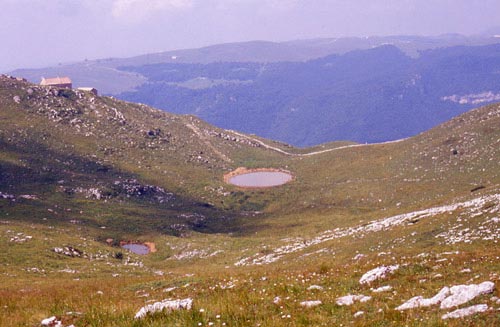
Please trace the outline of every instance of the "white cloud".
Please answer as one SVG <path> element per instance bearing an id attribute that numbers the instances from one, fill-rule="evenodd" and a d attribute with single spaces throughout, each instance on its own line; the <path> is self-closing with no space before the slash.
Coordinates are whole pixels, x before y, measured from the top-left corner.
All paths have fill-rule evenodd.
<path id="1" fill-rule="evenodd" d="M 161 12 L 168 12 L 174 10 L 179 10 L 189 8 L 193 6 L 193 0 L 113 0 L 111 11 L 113 17 L 133 22 L 139 22 L 144 20 L 156 13 Z"/>

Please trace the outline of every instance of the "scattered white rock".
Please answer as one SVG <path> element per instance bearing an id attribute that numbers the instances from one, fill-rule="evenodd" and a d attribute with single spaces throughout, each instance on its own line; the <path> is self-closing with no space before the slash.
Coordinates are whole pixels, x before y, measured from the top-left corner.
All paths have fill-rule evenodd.
<path id="1" fill-rule="evenodd" d="M 384 278 L 389 274 L 391 274 L 398 269 L 399 269 L 399 265 L 393 265 L 391 266 L 381 266 L 371 270 L 364 274 L 359 281 L 360 284 L 369 284 L 374 281 L 380 279 Z"/>
<path id="2" fill-rule="evenodd" d="M 444 319 L 456 318 L 460 318 L 478 313 L 480 313 L 484 312 L 488 310 L 488 305 L 484 304 L 477 304 L 479 305 L 474 305 L 466 308 L 458 309 L 456 310 L 443 315 L 441 318 Z"/>
<path id="3" fill-rule="evenodd" d="M 176 254 L 170 258 L 177 260 L 186 260 L 190 259 L 197 258 L 203 259 L 213 257 L 223 252 L 222 250 L 218 250 L 211 252 L 209 250 L 205 249 L 193 249 L 195 250 L 188 251 L 184 251 L 181 253 Z"/>
<path id="4" fill-rule="evenodd" d="M 304 307 L 309 308 L 318 306 L 322 304 L 322 301 L 316 300 L 312 301 L 306 301 L 300 302 L 300 305 Z"/>
<path id="5" fill-rule="evenodd" d="M 358 301 L 363 303 L 368 301 L 371 300 L 371 296 L 359 295 L 350 295 L 350 294 L 345 296 L 337 298 L 336 300 L 336 304 L 340 306 L 348 306 L 352 305 L 356 301 Z"/>
<path id="6" fill-rule="evenodd" d="M 36 200 L 39 198 L 35 195 L 25 194 L 21 195 L 20 194 L 19 198 L 30 200 Z"/>
<path id="7" fill-rule="evenodd" d="M 355 261 L 357 261 L 365 257 L 366 257 L 366 255 L 361 253 L 359 253 L 357 254 L 353 257 L 354 262 Z"/>
<path id="8" fill-rule="evenodd" d="M 427 299 L 421 296 L 417 296 L 412 298 L 396 308 L 396 310 L 402 311 L 405 310 L 422 307 L 426 307 L 439 304 L 447 297 L 450 295 L 450 287 L 443 287 L 434 297 Z"/>
<path id="9" fill-rule="evenodd" d="M 170 310 L 177 310 L 181 309 L 190 310 L 192 307 L 192 303 L 193 301 L 190 297 L 185 299 L 177 300 L 164 300 L 161 302 L 156 302 L 153 304 L 142 307 L 135 315 L 135 319 L 140 319 L 145 317 L 149 313 L 161 312 L 165 309 Z"/>
<path id="10" fill-rule="evenodd" d="M 451 295 L 445 299 L 441 303 L 441 309 L 445 309 L 449 308 L 456 307 L 469 301 L 480 295 L 492 293 L 494 291 L 495 285 L 492 281 L 487 281 L 480 284 L 463 285 L 459 285 L 451 287 L 450 290 Z"/>
<path id="11" fill-rule="evenodd" d="M 41 321 L 41 325 L 43 326 L 58 327 L 62 327 L 62 322 L 58 320 L 57 319 L 55 316 L 52 316 L 52 317 L 44 319 Z"/>
<path id="12" fill-rule="evenodd" d="M 308 287 L 307 290 L 323 290 L 324 288 L 322 286 L 316 285 L 312 285 Z"/>
<path id="13" fill-rule="evenodd" d="M 500 305 L 500 298 L 496 297 L 498 296 L 494 296 L 490 298 L 490 301 L 494 302 L 495 304 Z"/>
<path id="14" fill-rule="evenodd" d="M 355 318 L 357 318 L 363 315 L 364 315 L 364 311 L 360 311 L 356 312 L 353 316 Z"/>
<path id="15" fill-rule="evenodd" d="M 446 251 L 448 252 L 444 252 L 437 256 L 448 255 L 457 255 L 461 253 L 458 251 Z"/>
<path id="16" fill-rule="evenodd" d="M 83 253 L 81 250 L 74 248 L 70 246 L 67 246 L 63 248 L 59 247 L 53 248 L 52 251 L 58 254 L 61 254 L 72 257 L 80 257 L 84 254 Z"/>
<path id="17" fill-rule="evenodd" d="M 10 238 L 10 242 L 19 243 L 23 243 L 27 241 L 32 239 L 33 237 L 29 235 L 26 235 L 22 233 L 16 233 L 18 234 Z"/>
<path id="18" fill-rule="evenodd" d="M 376 293 L 387 292 L 392 290 L 393 289 L 392 286 L 386 285 L 388 286 L 383 286 L 375 289 L 371 289 L 372 292 Z"/>
<path id="19" fill-rule="evenodd" d="M 15 200 L 15 196 L 13 195 L 0 192 L 0 199 L 6 199 Z"/>
<path id="20" fill-rule="evenodd" d="M 35 267 L 31 267 L 29 268 L 25 268 L 24 270 L 28 272 L 44 274 L 46 270 Z"/>
<path id="21" fill-rule="evenodd" d="M 252 256 L 243 258 L 235 263 L 236 266 L 259 265 L 269 264 L 277 261 L 287 254 L 294 253 L 319 244 L 336 239 L 355 235 L 361 237 L 368 233 L 373 233 L 410 223 L 416 219 L 420 220 L 423 219 L 446 213 L 452 213 L 460 209 L 464 210 L 468 216 L 482 211 L 485 204 L 491 202 L 499 203 L 500 199 L 500 194 L 492 194 L 483 196 L 462 202 L 458 202 L 450 204 L 407 213 L 389 217 L 353 227 L 341 228 L 337 228 L 333 230 L 328 230 L 311 239 L 298 239 L 274 249 L 272 253 L 263 255 L 259 253 Z M 450 233 L 455 231 L 436 235 L 437 238 L 444 237 L 447 244 L 453 244 L 459 241 L 463 241 L 464 237 L 454 239 Z M 482 233 L 484 234 L 483 239 L 500 239 L 500 231 L 484 230 Z M 497 205 L 490 210 L 497 210 Z"/>
<path id="22" fill-rule="evenodd" d="M 426 299 L 421 296 L 417 296 L 412 298 L 396 308 L 396 310 L 405 310 L 422 307 L 427 307 L 439 304 L 441 309 L 446 309 L 456 307 L 473 299 L 480 295 L 492 293 L 495 287 L 493 282 L 488 281 L 477 285 L 476 284 L 466 285 L 460 285 L 442 288 L 434 297 Z"/>
<path id="23" fill-rule="evenodd" d="M 178 288 L 176 287 L 171 287 L 164 289 L 163 292 L 171 292 L 175 290 L 176 289 Z"/>

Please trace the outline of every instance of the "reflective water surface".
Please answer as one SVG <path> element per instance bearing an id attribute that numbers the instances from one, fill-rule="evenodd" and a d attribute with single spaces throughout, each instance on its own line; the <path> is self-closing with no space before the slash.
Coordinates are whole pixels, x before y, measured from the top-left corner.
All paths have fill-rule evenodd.
<path id="1" fill-rule="evenodd" d="M 124 244 L 126 245 L 122 245 L 122 248 L 126 249 L 136 254 L 143 255 L 148 254 L 149 252 L 149 247 L 143 244 Z"/>
<path id="2" fill-rule="evenodd" d="M 269 187 L 282 185 L 292 180 L 292 175 L 288 173 L 284 172 L 274 171 L 259 171 L 255 172 L 246 173 L 234 176 L 229 179 L 229 183 L 239 186 L 244 187 Z"/>

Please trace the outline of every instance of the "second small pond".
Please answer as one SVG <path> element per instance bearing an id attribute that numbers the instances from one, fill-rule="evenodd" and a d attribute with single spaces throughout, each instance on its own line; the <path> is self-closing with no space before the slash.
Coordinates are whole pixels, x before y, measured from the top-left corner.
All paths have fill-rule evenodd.
<path id="1" fill-rule="evenodd" d="M 136 254 L 143 255 L 145 255 L 149 253 L 150 251 L 149 247 L 147 245 L 141 244 L 135 244 L 129 243 L 131 244 L 125 244 L 121 246 L 121 247 L 130 251 Z"/>

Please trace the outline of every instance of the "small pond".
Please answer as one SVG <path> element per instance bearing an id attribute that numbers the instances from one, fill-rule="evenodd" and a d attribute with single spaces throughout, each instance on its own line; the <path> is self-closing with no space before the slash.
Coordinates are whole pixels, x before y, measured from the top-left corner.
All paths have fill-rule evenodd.
<path id="1" fill-rule="evenodd" d="M 287 183 L 293 179 L 293 177 L 290 173 L 279 171 L 255 171 L 253 172 L 243 173 L 230 177 L 228 181 L 231 184 L 242 187 L 258 188 L 261 187 L 270 187 L 282 185 Z"/>
<path id="2" fill-rule="evenodd" d="M 149 253 L 150 252 L 149 247 L 143 244 L 125 244 L 121 246 L 121 247 L 130 251 L 136 254 L 143 255 L 145 255 Z"/>

